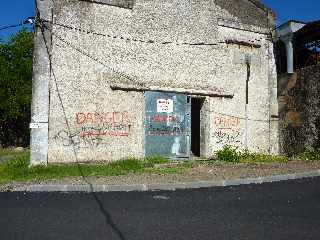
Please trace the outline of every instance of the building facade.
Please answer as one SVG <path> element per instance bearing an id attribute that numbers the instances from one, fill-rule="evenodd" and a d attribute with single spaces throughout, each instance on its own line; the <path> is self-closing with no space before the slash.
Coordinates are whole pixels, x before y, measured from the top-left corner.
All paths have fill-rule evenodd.
<path id="1" fill-rule="evenodd" d="M 215 0 L 205 1 L 171 0 L 152 1 L 148 0 L 112 0 L 76 1 L 57 0 L 53 3 L 37 1 L 38 19 L 35 54 L 31 132 L 31 164 L 63 162 L 112 161 L 130 157 L 143 157 L 158 154 L 174 158 L 209 157 L 224 146 L 229 145 L 256 152 L 278 153 L 278 133 L 277 78 L 273 47 L 270 31 L 275 25 L 273 12 L 256 0 Z"/>

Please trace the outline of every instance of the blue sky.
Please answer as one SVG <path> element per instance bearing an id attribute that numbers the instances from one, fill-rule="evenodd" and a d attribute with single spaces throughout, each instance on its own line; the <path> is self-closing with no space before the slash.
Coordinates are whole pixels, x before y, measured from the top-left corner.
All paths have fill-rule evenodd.
<path id="1" fill-rule="evenodd" d="M 4 26 L 11 25 L 19 24 L 20 23 L 28 17 L 33 16 L 35 15 L 34 6 L 34 0 L 1 0 L 0 5 L 0 28 Z M 16 31 L 20 29 L 21 28 L 11 28 L 13 29 L 0 31 L 0 39 L 5 39 Z"/>
<path id="2" fill-rule="evenodd" d="M 277 12 L 278 19 L 277 23 L 279 24 L 291 19 L 306 21 L 306 22 L 315 20 L 320 19 L 320 0 L 263 0 L 261 1 Z M 25 19 L 30 16 L 34 16 L 34 0 L 2 0 L 0 3 L 0 27 L 19 23 Z M 5 39 L 20 28 L 13 29 L 4 31 L 0 31 L 0 38 Z"/>
<path id="3" fill-rule="evenodd" d="M 277 23 L 280 24 L 289 20 L 298 20 L 307 22 L 316 20 L 320 20 L 320 1 L 318 0 L 262 0 L 262 2 L 275 11 L 277 15 Z"/>

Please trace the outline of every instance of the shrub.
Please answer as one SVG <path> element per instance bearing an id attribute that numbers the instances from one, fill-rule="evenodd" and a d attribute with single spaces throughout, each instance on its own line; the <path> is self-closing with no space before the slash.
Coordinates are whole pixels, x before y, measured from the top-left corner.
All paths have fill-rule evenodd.
<path id="1" fill-rule="evenodd" d="M 278 162 L 283 163 L 288 161 L 288 158 L 284 156 L 278 155 L 274 155 L 258 153 L 252 153 L 248 151 L 244 151 L 242 152 L 237 150 L 237 148 L 226 145 L 223 149 L 216 152 L 216 158 L 221 161 L 232 162 L 237 163 L 241 162 L 242 163 L 252 163 L 273 162 Z"/>
<path id="2" fill-rule="evenodd" d="M 225 145 L 223 149 L 216 152 L 216 156 L 218 160 L 222 161 L 231 162 L 239 162 L 241 156 L 240 152 L 237 151 L 237 148 L 232 147 L 228 145 Z"/>
<path id="3" fill-rule="evenodd" d="M 298 158 L 302 160 L 309 161 L 320 161 L 320 150 L 307 150 L 297 155 Z"/>

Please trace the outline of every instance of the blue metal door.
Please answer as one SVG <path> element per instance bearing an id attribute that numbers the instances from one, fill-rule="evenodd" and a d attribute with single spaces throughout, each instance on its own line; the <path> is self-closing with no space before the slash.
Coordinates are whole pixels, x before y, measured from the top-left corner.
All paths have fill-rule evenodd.
<path id="1" fill-rule="evenodd" d="M 191 111 L 191 101 L 190 97 L 184 94 L 148 91 L 145 94 L 145 107 L 146 111 L 145 122 L 145 156 L 160 155 L 175 158 L 188 158 L 190 153 L 191 119 L 190 113 Z"/>

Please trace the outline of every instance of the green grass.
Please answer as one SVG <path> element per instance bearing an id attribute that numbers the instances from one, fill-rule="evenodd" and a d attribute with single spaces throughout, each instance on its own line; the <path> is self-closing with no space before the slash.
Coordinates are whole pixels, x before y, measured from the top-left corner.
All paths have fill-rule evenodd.
<path id="1" fill-rule="evenodd" d="M 200 165 L 225 164 L 232 163 L 230 164 L 245 163 L 249 164 L 266 163 L 284 163 L 288 162 L 288 158 L 284 156 L 273 155 L 244 152 L 239 151 L 235 148 L 227 146 L 221 150 L 216 152 L 216 156 L 210 160 L 206 159 L 201 161 L 197 160 L 190 160 L 173 163 L 168 159 L 160 156 L 155 156 L 142 159 L 131 158 L 109 163 L 97 164 L 61 164 L 42 166 L 29 167 L 29 151 L 19 152 L 12 150 L 0 150 L 0 157 L 5 157 L 10 156 L 11 160 L 4 161 L 0 165 L 0 184 L 4 184 L 12 182 L 26 182 L 33 181 L 33 182 L 49 180 L 57 180 L 69 177 L 82 177 L 80 176 L 91 177 L 116 176 L 130 174 L 156 174 L 160 175 L 175 174 L 181 174 L 188 169 L 194 168 Z M 311 161 L 320 160 L 320 152 L 315 152 L 307 151 L 299 155 L 300 160 Z"/>
<path id="2" fill-rule="evenodd" d="M 276 155 L 263 154 L 253 153 L 243 153 L 240 158 L 239 162 L 242 163 L 286 163 L 288 162 L 288 158 L 286 156 Z"/>
<path id="3" fill-rule="evenodd" d="M 164 156 L 154 155 L 156 156 L 147 157 L 144 161 L 146 165 L 150 165 L 152 167 L 157 164 L 166 164 L 170 162 L 171 161 L 167 158 L 162 157 Z"/>
<path id="4" fill-rule="evenodd" d="M 10 149 L 4 148 L 6 149 L 0 149 L 0 158 L 9 158 L 7 159 L 15 158 L 21 156 L 27 156 L 29 153 L 30 152 L 25 150 L 23 151 L 15 151 L 14 149 Z"/>
<path id="5" fill-rule="evenodd" d="M 106 164 L 66 164 L 43 166 L 39 166 L 29 167 L 29 155 L 25 155 L 19 156 L 0 165 L 0 183 L 16 182 L 37 181 L 60 179 L 67 177 L 96 176 L 114 176 L 123 175 L 131 173 L 141 174 L 144 173 L 169 174 L 179 173 L 178 169 L 167 167 L 160 167 L 155 168 L 155 165 L 169 163 L 168 159 L 158 156 L 147 158 L 143 160 L 140 160 L 132 158 Z"/>

